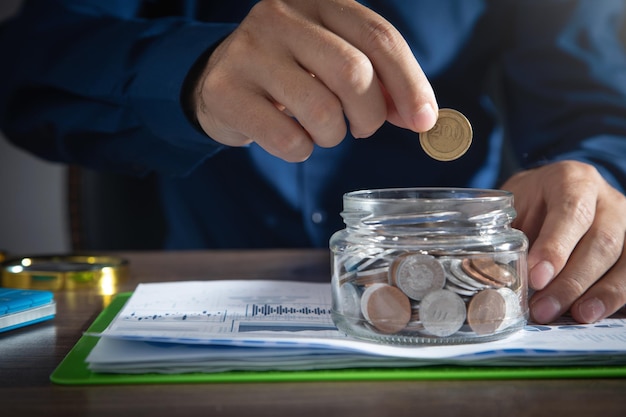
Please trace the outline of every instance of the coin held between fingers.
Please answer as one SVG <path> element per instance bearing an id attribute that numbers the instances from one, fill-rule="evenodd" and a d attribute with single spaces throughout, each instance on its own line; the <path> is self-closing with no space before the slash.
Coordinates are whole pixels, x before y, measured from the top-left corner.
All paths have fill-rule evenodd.
<path id="1" fill-rule="evenodd" d="M 420 133 L 419 137 L 422 148 L 431 158 L 441 161 L 449 161 L 457 159 L 467 152 L 472 142 L 473 134 L 472 127 L 468 119 L 461 113 L 455 110 L 445 108 L 439 110 L 439 115 L 434 127 L 428 131 Z"/>

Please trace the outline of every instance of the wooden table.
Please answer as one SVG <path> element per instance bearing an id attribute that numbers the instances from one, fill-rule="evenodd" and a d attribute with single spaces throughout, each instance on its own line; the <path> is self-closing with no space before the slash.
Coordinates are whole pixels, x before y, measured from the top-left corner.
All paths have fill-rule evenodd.
<path id="1" fill-rule="evenodd" d="M 340 416 L 451 416 L 458 417 L 470 415 L 491 416 L 621 416 L 626 415 L 626 379 L 556 380 L 340 382 L 257 383 L 60 387 L 49 382 L 49 376 L 111 297 L 100 295 L 95 289 L 71 292 L 59 292 L 55 295 L 58 305 L 57 317 L 52 321 L 0 334 L 0 416 L 7 416 L 152 416 L 317 416 L 321 417 Z M 202 279 L 271 279 L 329 281 L 330 259 L 327 250 L 276 250 L 272 251 L 215 251 L 124 253 L 116 254 L 130 260 L 130 277 L 118 291 L 132 291 L 139 282 L 147 282 Z"/>

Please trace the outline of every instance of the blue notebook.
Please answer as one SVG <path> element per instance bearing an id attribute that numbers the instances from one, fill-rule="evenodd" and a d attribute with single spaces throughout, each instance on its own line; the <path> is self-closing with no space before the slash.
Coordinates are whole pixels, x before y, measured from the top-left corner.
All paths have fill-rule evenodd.
<path id="1" fill-rule="evenodd" d="M 51 319 L 56 315 L 56 305 L 53 297 L 53 293 L 49 291 L 5 288 L 0 288 L 0 333 L 28 325 Z"/>

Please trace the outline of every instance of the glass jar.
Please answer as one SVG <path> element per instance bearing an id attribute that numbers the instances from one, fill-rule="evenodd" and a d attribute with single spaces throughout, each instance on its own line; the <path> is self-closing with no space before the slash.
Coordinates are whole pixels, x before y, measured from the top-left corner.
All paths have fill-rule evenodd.
<path id="1" fill-rule="evenodd" d="M 342 216 L 347 227 L 335 233 L 330 240 L 332 255 L 332 317 L 338 328 L 353 337 L 390 344 L 455 344 L 497 340 L 522 329 L 528 318 L 527 281 L 527 262 L 528 240 L 522 232 L 510 226 L 516 214 L 511 193 L 498 190 L 438 188 L 410 188 L 354 191 L 344 195 Z"/>

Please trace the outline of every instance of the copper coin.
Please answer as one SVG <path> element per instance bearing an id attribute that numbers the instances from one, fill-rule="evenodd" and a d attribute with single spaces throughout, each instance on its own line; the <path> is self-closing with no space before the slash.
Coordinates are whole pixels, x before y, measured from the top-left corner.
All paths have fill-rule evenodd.
<path id="1" fill-rule="evenodd" d="M 483 275 L 492 280 L 502 284 L 505 286 L 511 286 L 515 281 L 515 276 L 509 269 L 496 263 L 492 258 L 485 257 L 471 258 L 471 264 L 474 269 Z"/>
<path id="2" fill-rule="evenodd" d="M 462 261 L 459 259 L 452 259 L 449 263 L 449 270 L 450 274 L 460 281 L 461 281 L 471 288 L 473 290 L 478 290 L 482 289 L 489 288 L 489 285 L 480 282 L 465 273 L 462 268 Z"/>
<path id="3" fill-rule="evenodd" d="M 463 114 L 455 110 L 443 108 L 439 110 L 438 120 L 432 129 L 419 135 L 421 145 L 423 149 L 428 155 L 434 159 L 442 161 L 450 161 L 461 157 L 469 148 L 471 144 L 473 135 L 471 124 Z"/>
<path id="4" fill-rule="evenodd" d="M 461 264 L 461 268 L 463 272 L 480 283 L 492 288 L 499 288 L 503 287 L 503 284 L 493 280 L 476 270 L 473 266 L 470 259 L 467 258 L 462 260 Z"/>
<path id="5" fill-rule="evenodd" d="M 492 289 L 482 290 L 472 298 L 468 305 L 467 320 L 470 327 L 477 335 L 487 335 L 495 333 L 502 324 L 505 319 L 507 311 L 507 303 L 504 297 L 498 290 Z"/>
<path id="6" fill-rule="evenodd" d="M 453 260 L 446 260 L 444 264 L 444 268 L 446 275 L 446 286 L 451 285 L 468 291 L 477 292 L 477 285 L 476 281 L 466 276 L 466 279 L 464 280 L 458 277 L 452 272 Z M 455 268 L 460 269 L 460 260 L 454 260 Z"/>
<path id="7" fill-rule="evenodd" d="M 419 314 L 420 320 L 426 332 L 439 337 L 445 337 L 455 334 L 463 325 L 466 318 L 466 305 L 460 296 L 451 291 L 444 289 L 434 291 L 426 295 L 421 302 Z"/>
<path id="8" fill-rule="evenodd" d="M 385 284 L 375 284 L 368 287 L 364 292 L 361 298 L 361 309 L 364 317 L 375 329 L 382 333 L 389 334 L 394 334 L 404 329 L 411 319 L 411 305 L 407 296 L 397 288 L 393 286 Z"/>
<path id="9" fill-rule="evenodd" d="M 390 274 L 390 282 L 398 287 L 409 297 L 414 300 L 420 300 L 427 294 L 435 290 L 443 288 L 446 279 L 444 268 L 434 256 L 415 253 L 407 253 L 396 258 L 391 265 L 389 270 Z"/>

